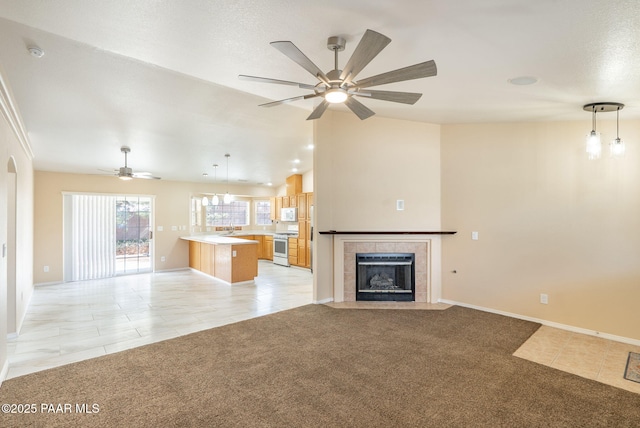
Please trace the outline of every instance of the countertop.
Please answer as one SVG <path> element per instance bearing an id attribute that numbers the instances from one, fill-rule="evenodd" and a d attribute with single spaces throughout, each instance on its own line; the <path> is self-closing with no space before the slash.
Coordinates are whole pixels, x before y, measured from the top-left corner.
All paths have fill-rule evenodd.
<path id="1" fill-rule="evenodd" d="M 236 234 L 234 237 L 230 236 L 210 234 L 208 235 L 196 235 L 184 236 L 180 239 L 191 241 L 195 241 L 209 244 L 218 245 L 233 245 L 254 244 L 258 244 L 258 241 L 252 240 L 242 239 L 240 235 Z M 247 234 L 247 236 L 251 234 Z"/>

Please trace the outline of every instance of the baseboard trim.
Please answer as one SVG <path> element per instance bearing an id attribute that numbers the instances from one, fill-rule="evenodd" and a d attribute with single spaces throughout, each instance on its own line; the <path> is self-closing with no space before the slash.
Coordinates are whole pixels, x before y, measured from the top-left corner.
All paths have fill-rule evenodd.
<path id="1" fill-rule="evenodd" d="M 53 285 L 57 285 L 65 283 L 62 281 L 52 281 L 54 282 L 36 283 L 34 284 L 34 288 L 37 287 Z"/>
<path id="2" fill-rule="evenodd" d="M 439 302 L 468 308 L 510 317 L 538 323 L 547 326 L 573 332 L 620 342 L 637 346 L 640 346 L 640 340 L 629 338 L 587 329 L 546 320 L 522 315 L 480 306 L 444 299 L 438 299 Z"/>
<path id="3" fill-rule="evenodd" d="M 313 304 L 324 304 L 333 302 L 335 300 L 332 298 L 325 298 L 327 299 L 315 300 L 314 299 Z"/>

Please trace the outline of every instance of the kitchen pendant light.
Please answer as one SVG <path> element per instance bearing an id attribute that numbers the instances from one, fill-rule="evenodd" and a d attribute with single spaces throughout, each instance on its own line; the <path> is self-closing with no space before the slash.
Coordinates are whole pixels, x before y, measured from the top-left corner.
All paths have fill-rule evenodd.
<path id="1" fill-rule="evenodd" d="M 227 176 L 226 180 L 227 184 L 227 191 L 225 195 L 224 196 L 223 201 L 225 204 L 229 204 L 231 201 L 231 197 L 228 190 L 229 176 L 229 160 L 230 154 L 225 154 L 225 156 L 227 160 Z"/>
<path id="2" fill-rule="evenodd" d="M 625 151 L 625 147 L 624 142 L 619 137 L 619 112 L 622 107 L 619 107 L 616 111 L 616 137 L 610 144 L 610 153 L 611 157 L 616 158 L 620 158 L 624 157 Z"/>
<path id="3" fill-rule="evenodd" d="M 212 205 L 218 205 L 219 203 L 219 199 L 217 193 L 214 193 L 214 195 L 212 199 Z M 214 185 L 217 181 L 217 170 L 218 164 L 213 164 L 214 170 Z"/>
<path id="4" fill-rule="evenodd" d="M 625 104 L 610 102 L 599 102 L 584 105 L 583 110 L 592 112 L 592 131 L 587 135 L 586 142 L 586 152 L 589 159 L 596 159 L 601 157 L 602 149 L 600 134 L 596 130 L 596 114 L 599 112 L 608 112 L 617 111 L 617 130 L 619 123 L 619 110 L 623 109 Z M 616 138 L 610 145 L 611 156 L 618 157 L 624 155 L 624 144 L 618 135 L 618 130 L 617 133 Z"/>
<path id="5" fill-rule="evenodd" d="M 587 155 L 590 160 L 599 158 L 601 154 L 602 149 L 600 133 L 596 132 L 596 115 L 597 111 L 595 107 L 593 107 L 592 112 L 592 129 L 590 133 L 586 136 L 586 151 Z"/>

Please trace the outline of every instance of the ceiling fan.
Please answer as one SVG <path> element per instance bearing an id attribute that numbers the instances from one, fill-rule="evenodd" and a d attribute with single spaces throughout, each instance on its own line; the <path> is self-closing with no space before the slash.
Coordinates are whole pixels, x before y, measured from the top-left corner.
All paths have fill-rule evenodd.
<path id="1" fill-rule="evenodd" d="M 346 40 L 338 36 L 328 37 L 327 49 L 334 51 L 335 65 L 334 69 L 325 74 L 290 41 L 275 41 L 270 44 L 291 59 L 317 78 L 320 82 L 315 85 L 268 78 L 244 75 L 239 75 L 240 79 L 245 80 L 294 86 L 314 91 L 314 93 L 267 103 L 259 105 L 265 107 L 270 107 L 294 101 L 319 97 L 323 98 L 322 102 L 315 108 L 307 120 L 319 119 L 331 103 L 343 103 L 362 120 L 366 119 L 375 113 L 353 97 L 355 96 L 414 105 L 422 95 L 421 93 L 371 90 L 365 88 L 397 82 L 435 76 L 437 72 L 436 63 L 431 60 L 359 80 L 355 80 L 356 76 L 390 43 L 391 39 L 368 28 L 342 71 L 338 69 L 338 52 L 345 50 Z"/>
<path id="2" fill-rule="evenodd" d="M 127 162 L 127 154 L 131 151 L 129 147 L 124 146 L 119 149 L 124 154 L 125 160 L 125 166 L 118 169 L 110 170 L 101 170 L 103 171 L 113 173 L 111 172 L 115 172 L 115 176 L 123 180 L 130 180 L 134 178 L 149 179 L 160 179 L 162 178 L 153 176 L 148 172 L 133 172 L 132 168 L 129 168 Z"/>

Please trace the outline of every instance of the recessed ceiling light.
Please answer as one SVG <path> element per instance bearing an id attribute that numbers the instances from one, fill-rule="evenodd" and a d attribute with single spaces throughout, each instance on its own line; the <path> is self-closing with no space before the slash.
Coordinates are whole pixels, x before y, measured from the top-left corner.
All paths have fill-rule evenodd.
<path id="1" fill-rule="evenodd" d="M 273 183 L 269 182 L 265 184 L 268 186 L 272 186 L 272 184 Z"/>
<path id="2" fill-rule="evenodd" d="M 307 149 L 312 150 L 314 149 L 314 144 L 308 144 L 307 147 Z"/>
<path id="3" fill-rule="evenodd" d="M 531 85 L 536 83 L 540 80 L 538 78 L 530 76 L 519 76 L 521 77 L 517 77 L 510 79 L 508 79 L 508 82 L 514 85 L 522 86 L 527 85 Z"/>
<path id="4" fill-rule="evenodd" d="M 298 164 L 301 162 L 300 159 L 297 159 L 293 160 L 293 163 Z"/>
<path id="5" fill-rule="evenodd" d="M 292 170 L 292 172 L 296 172 L 299 170 L 296 168 L 292 168 L 291 172 Z"/>

